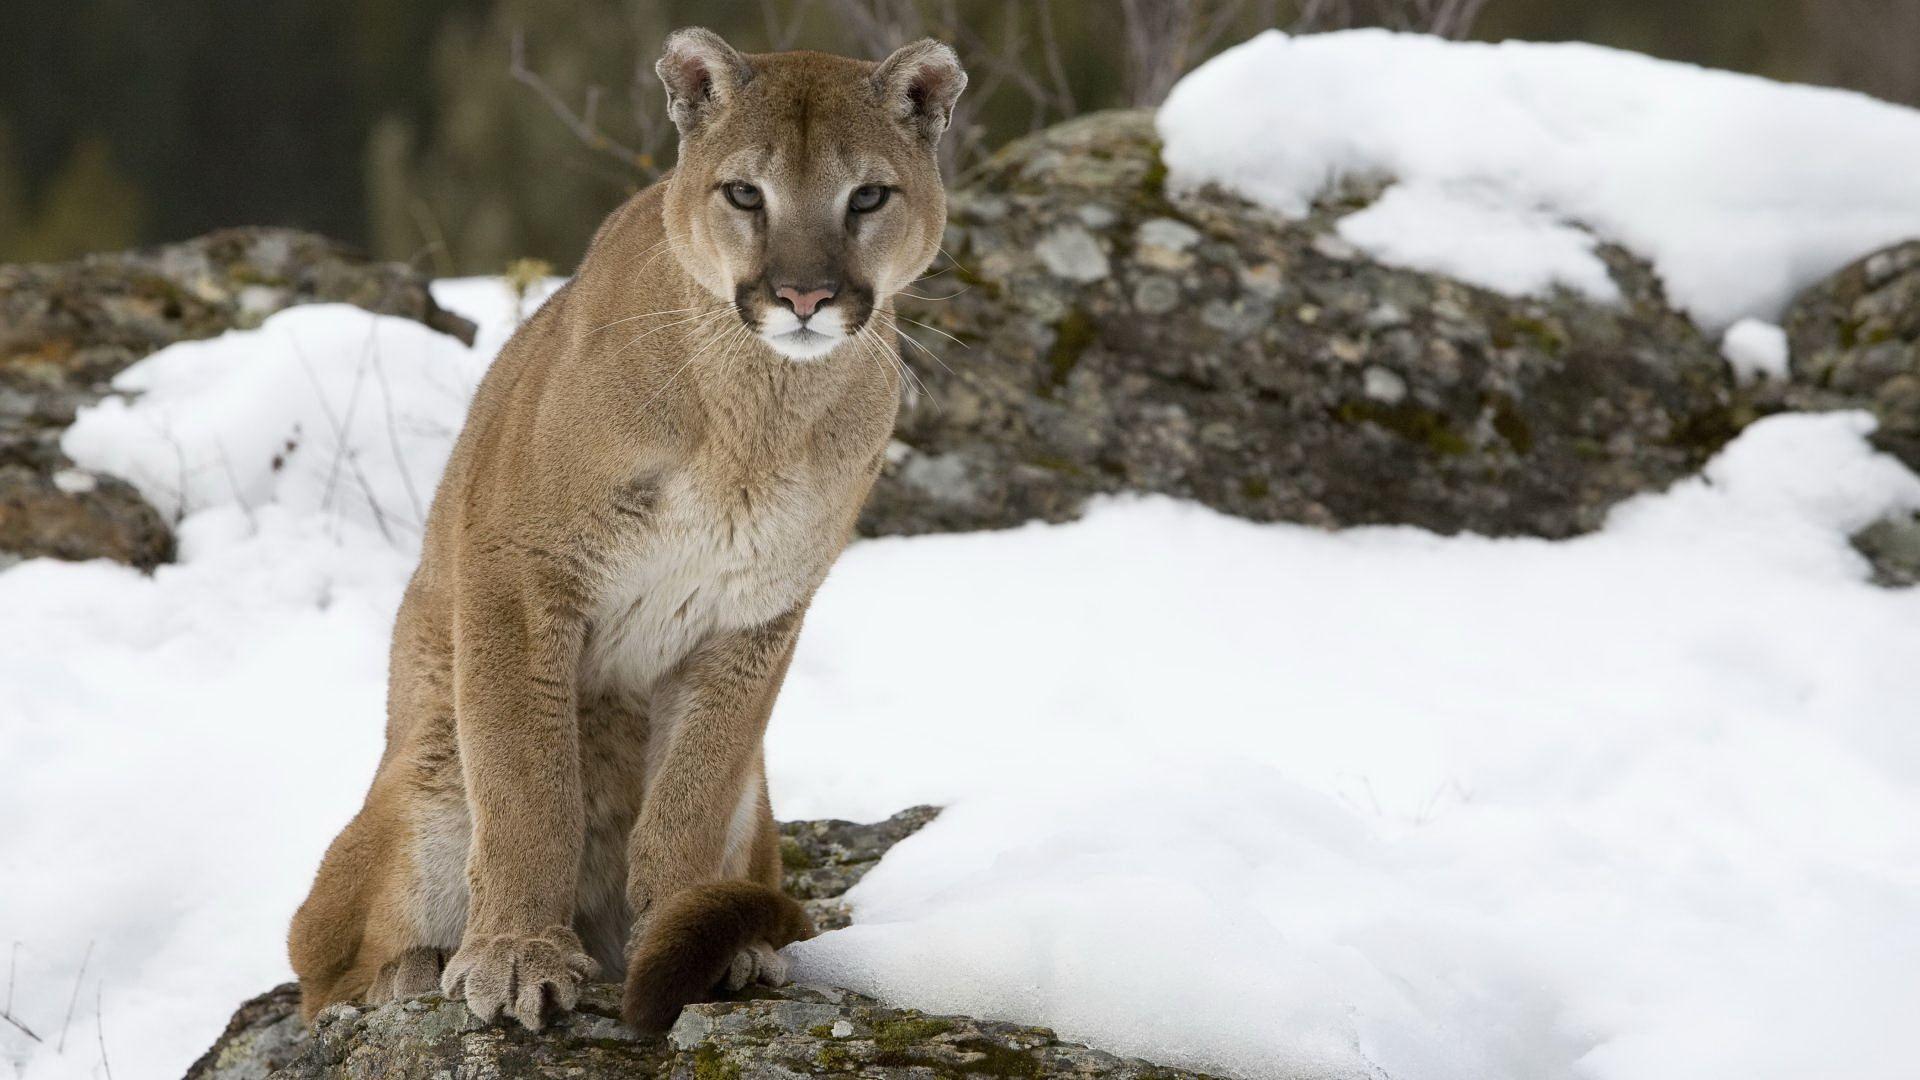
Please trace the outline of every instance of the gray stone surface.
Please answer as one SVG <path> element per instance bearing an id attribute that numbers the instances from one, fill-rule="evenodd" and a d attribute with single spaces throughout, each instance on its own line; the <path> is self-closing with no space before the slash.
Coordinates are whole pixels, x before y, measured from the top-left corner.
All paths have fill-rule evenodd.
<path id="1" fill-rule="evenodd" d="M 1791 378 L 1779 405 L 1790 408 L 1861 407 L 1870 409 L 1880 421 L 1875 443 L 1913 467 L 1920 468 L 1920 238 L 1864 257 L 1796 298 L 1785 321 L 1791 349 Z"/>
<path id="2" fill-rule="evenodd" d="M 372 263 L 321 237 L 284 229 L 233 229 L 154 249 L 94 256 L 65 264 L 0 265 L 0 553 L 14 557 L 109 558 L 145 569 L 165 561 L 173 554 L 168 524 L 125 483 L 75 470 L 57 444 L 78 409 L 107 394 L 109 380 L 126 366 L 166 345 L 259 325 L 269 314 L 300 303 L 342 302 L 419 321 L 471 342 L 472 324 L 439 308 L 428 293 L 426 277 L 403 265 Z"/>
<path id="3" fill-rule="evenodd" d="M 190 1070 L 186 1080 L 488 1080 L 527 1077 L 565 1077 L 583 1080 L 648 1077 L 676 1080 L 740 1080 L 812 1076 L 858 1076 L 890 1080 L 955 1080 L 962 1077 L 1078 1077 L 1123 1080 L 1177 1080 L 1204 1075 L 1156 1066 L 1061 1040 L 1048 1029 L 892 1008 L 857 994 L 825 987 L 761 989 L 731 1000 L 689 1006 L 666 1037 L 639 1037 L 619 1023 L 619 987 L 595 983 L 585 989 L 578 1009 L 535 1035 L 513 1025 L 480 1023 L 460 1004 L 435 995 L 372 1010 L 339 1005 L 321 1014 L 311 1034 L 300 1034 L 291 983 L 249 1002 L 221 1042 Z"/>
<path id="4" fill-rule="evenodd" d="M 787 892 L 804 903 L 822 931 L 846 926 L 851 915 L 839 898 L 871 870 L 889 849 L 930 822 L 939 813 L 936 807 L 920 806 L 907 809 L 880 823 L 859 824 L 838 820 L 791 821 L 781 825 L 781 851 Z"/>
<path id="5" fill-rule="evenodd" d="M 1603 251 L 1626 300 L 1601 306 L 1569 293 L 1518 301 L 1433 275 L 1381 266 L 1333 233 L 1336 218 L 1373 197 L 1378 186 L 1349 185 L 1302 220 L 1288 222 L 1220 193 L 1170 193 L 1149 113 L 1121 112 L 1085 116 L 1010 145 L 962 182 L 952 199 L 945 261 L 914 291 L 943 300 L 905 300 L 906 356 L 932 393 L 908 401 L 893 457 L 861 519 L 867 535 L 997 527 L 1075 517 L 1090 494 L 1153 491 L 1194 499 L 1244 518 L 1338 526 L 1396 522 L 1437 530 L 1563 537 L 1595 528 L 1613 503 L 1688 475 L 1741 426 L 1730 373 L 1713 343 L 1667 304 L 1649 267 L 1616 248 Z"/>
<path id="6" fill-rule="evenodd" d="M 1789 381 L 1763 384 L 1750 390 L 1752 412 L 1857 408 L 1873 412 L 1878 424 L 1873 443 L 1920 471 L 1920 238 L 1865 256 L 1796 297 L 1785 319 L 1791 350 Z M 1875 582 L 1890 587 L 1908 587 L 1920 581 L 1920 521 L 1905 515 L 1872 524 L 1853 538 L 1854 546 L 1873 564 Z"/>

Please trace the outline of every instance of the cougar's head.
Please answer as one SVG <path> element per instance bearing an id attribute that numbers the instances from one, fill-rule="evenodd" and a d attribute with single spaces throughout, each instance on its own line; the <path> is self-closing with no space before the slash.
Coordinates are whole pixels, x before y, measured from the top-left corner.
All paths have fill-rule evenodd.
<path id="1" fill-rule="evenodd" d="M 796 361 L 822 356 L 860 331 L 880 304 L 923 272 L 934 256 L 945 224 L 945 202 L 935 152 L 966 78 L 951 48 L 933 40 L 916 41 L 877 63 L 806 52 L 742 56 L 711 31 L 695 28 L 673 33 L 656 68 L 668 91 L 670 114 L 680 133 L 679 159 L 667 189 L 664 214 L 668 238 L 682 265 L 703 288 L 733 305 L 739 317 L 777 352 Z"/>

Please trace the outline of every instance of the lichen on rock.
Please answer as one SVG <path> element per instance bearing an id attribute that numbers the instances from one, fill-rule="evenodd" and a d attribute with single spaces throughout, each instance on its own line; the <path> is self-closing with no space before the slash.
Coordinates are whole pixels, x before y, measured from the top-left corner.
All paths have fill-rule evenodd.
<path id="1" fill-rule="evenodd" d="M 919 291 L 942 300 L 902 299 L 905 322 L 905 355 L 930 390 L 907 401 L 895 454 L 861 518 L 866 535 L 996 527 L 1076 517 L 1089 496 L 1122 490 L 1174 494 L 1247 519 L 1324 525 L 1409 524 L 1439 531 L 1566 537 L 1596 528 L 1611 505 L 1689 474 L 1738 429 L 1731 376 L 1713 343 L 1667 302 L 1651 269 L 1617 246 L 1601 248 L 1622 299 L 1609 306 L 1563 290 L 1545 298 L 1515 298 L 1375 261 L 1335 234 L 1335 221 L 1371 194 L 1343 187 L 1305 219 L 1287 220 L 1219 192 L 1169 193 L 1149 112 L 1092 114 L 1015 142 L 984 164 L 952 195 L 945 259 Z M 926 484 L 925 460 L 940 462 L 938 488 Z"/>

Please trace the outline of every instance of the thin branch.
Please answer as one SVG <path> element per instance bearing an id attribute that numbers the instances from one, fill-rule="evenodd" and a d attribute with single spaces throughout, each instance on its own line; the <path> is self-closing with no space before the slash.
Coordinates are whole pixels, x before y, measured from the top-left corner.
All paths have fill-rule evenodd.
<path id="1" fill-rule="evenodd" d="M 44 1044 L 44 1040 L 37 1034 L 9 1012 L 0 1011 L 0 1018 L 13 1026 L 35 1042 Z"/>
<path id="2" fill-rule="evenodd" d="M 511 40 L 508 72 L 515 80 L 530 88 L 542 99 L 549 109 L 582 143 L 595 150 L 604 153 L 645 174 L 658 171 L 654 159 L 650 154 L 626 145 L 605 133 L 597 123 L 597 108 L 602 92 L 598 87 L 588 88 L 584 112 L 576 114 L 559 92 L 525 64 L 524 32 L 516 31 Z"/>
<path id="3" fill-rule="evenodd" d="M 1040 33 L 1042 58 L 1053 86 L 1053 94 L 1057 107 L 1063 116 L 1073 116 L 1079 111 L 1065 69 L 1063 55 L 1059 45 L 1052 15 L 1052 0 L 1041 0 L 1037 7 L 1037 18 Z"/>
<path id="4" fill-rule="evenodd" d="M 63 1053 L 65 1042 L 86 970 L 95 942 L 90 940 L 85 951 L 76 979 L 66 1015 L 56 1047 L 56 1053 Z"/>
<path id="5" fill-rule="evenodd" d="M 12 1015 L 17 959 L 21 943 L 15 940 L 11 947 L 5 1006 L 0 1008 L 0 1018 L 13 1026 L 34 1042 L 43 1044 L 44 1040 L 21 1020 Z"/>
<path id="6" fill-rule="evenodd" d="M 96 985 L 96 1036 L 101 1058 L 101 1065 L 107 1080 L 112 1080 L 112 1072 L 107 1053 L 104 1037 L 102 996 L 103 992 L 103 981 L 97 980 Z"/>

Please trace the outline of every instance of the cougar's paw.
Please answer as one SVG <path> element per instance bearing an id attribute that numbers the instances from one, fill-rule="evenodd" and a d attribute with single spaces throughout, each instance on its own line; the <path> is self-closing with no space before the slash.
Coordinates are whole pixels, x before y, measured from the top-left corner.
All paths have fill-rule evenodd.
<path id="1" fill-rule="evenodd" d="M 406 1000 L 437 991 L 441 986 L 442 973 L 447 961 L 447 951 L 431 947 L 421 946 L 407 949 L 381 967 L 368 994 L 368 1003 L 377 1005 Z"/>
<path id="2" fill-rule="evenodd" d="M 580 939 L 570 928 L 554 926 L 536 933 L 470 936 L 447 965 L 439 985 L 449 997 L 464 998 L 470 1011 L 487 1022 L 504 1013 L 532 1031 L 544 1027 L 544 1012 L 549 1002 L 560 1011 L 570 1011 L 578 1003 L 580 983 L 598 973 L 598 964 L 584 952 Z"/>
<path id="3" fill-rule="evenodd" d="M 788 961 L 766 942 L 758 942 L 740 950 L 730 963 L 723 985 L 730 991 L 737 991 L 754 982 L 773 987 L 785 986 L 789 981 Z"/>

